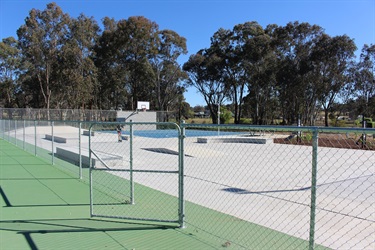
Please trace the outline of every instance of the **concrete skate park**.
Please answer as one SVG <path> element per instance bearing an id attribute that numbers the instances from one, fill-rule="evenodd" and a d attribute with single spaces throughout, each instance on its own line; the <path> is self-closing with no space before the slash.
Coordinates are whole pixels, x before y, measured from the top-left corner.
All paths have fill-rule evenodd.
<path id="1" fill-rule="evenodd" d="M 286 137 L 290 134 L 277 134 L 265 133 L 261 135 L 254 135 L 253 139 L 265 139 L 266 143 L 228 141 L 241 136 L 220 134 L 215 136 L 201 137 L 185 137 L 184 142 L 184 173 L 185 177 L 184 196 L 186 200 L 259 225 L 303 239 L 308 240 L 310 206 L 312 147 L 276 144 L 271 142 L 275 136 Z M 375 221 L 373 206 L 375 202 L 374 188 L 375 178 L 375 155 L 373 151 L 367 151 L 350 149 L 320 148 L 318 150 L 318 167 L 316 229 L 316 243 L 330 248 L 339 249 L 343 247 L 369 249 L 374 249 Z M 134 135 L 132 151 L 134 169 L 178 171 L 178 138 L 160 138 L 144 137 Z M 16 132 L 18 139 L 31 143 L 37 139 L 37 146 L 56 153 L 58 159 L 57 148 L 62 148 L 77 153 L 79 128 L 70 126 L 57 126 L 53 128 L 54 138 L 65 138 L 59 142 L 45 136 L 51 133 L 51 127 L 36 127 L 37 136 L 33 136 L 34 128 L 26 128 L 24 139 L 21 130 Z M 98 152 L 110 168 L 129 169 L 129 160 L 130 144 L 128 139 L 118 143 L 116 133 L 96 131 L 91 136 L 91 149 Z M 134 175 L 134 181 L 171 195 L 177 195 L 178 177 L 169 175 L 152 175 L 139 173 Z M 80 146 L 82 154 L 88 156 L 89 136 L 81 130 Z M 208 138 L 203 144 L 198 138 Z M 129 131 L 125 127 L 124 136 Z M 190 221 L 188 215 L 185 220 Z"/>

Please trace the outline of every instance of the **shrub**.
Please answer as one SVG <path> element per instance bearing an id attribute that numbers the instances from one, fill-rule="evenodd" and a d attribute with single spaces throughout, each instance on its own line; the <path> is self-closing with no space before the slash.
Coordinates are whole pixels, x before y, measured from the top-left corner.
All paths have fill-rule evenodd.
<path id="1" fill-rule="evenodd" d="M 241 118 L 240 121 L 241 124 L 251 124 L 251 122 L 252 122 L 250 118 Z"/>
<path id="2" fill-rule="evenodd" d="M 222 124 L 229 123 L 229 122 L 232 118 L 232 113 L 230 111 L 223 107 L 221 107 L 220 122 Z"/>
<path id="3" fill-rule="evenodd" d="M 306 133 L 302 136 L 303 138 L 303 140 L 305 140 L 309 142 L 312 140 L 312 133 L 306 132 L 308 133 Z"/>

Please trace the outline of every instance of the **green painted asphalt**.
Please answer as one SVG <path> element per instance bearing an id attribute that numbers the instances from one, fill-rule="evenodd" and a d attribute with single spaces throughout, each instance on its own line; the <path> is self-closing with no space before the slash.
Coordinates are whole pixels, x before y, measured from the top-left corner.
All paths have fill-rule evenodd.
<path id="1" fill-rule="evenodd" d="M 64 171 L 60 168 L 19 148 L 1 139 L 0 141 L 0 249 L 5 250 L 10 249 L 308 249 L 308 242 L 287 235 L 192 203 L 186 201 L 186 228 L 182 229 L 164 224 L 141 222 L 90 217 L 89 194 L 89 188 L 87 181 L 81 180 L 68 171 Z M 169 204 L 175 204 L 175 198 L 158 191 L 146 187 L 138 186 L 148 196 L 157 197 Z M 119 178 L 108 174 L 108 178 L 113 178 L 113 182 L 118 182 Z M 147 208 L 143 210 L 139 210 L 147 213 Z M 222 225 L 229 225 L 224 229 Z"/>

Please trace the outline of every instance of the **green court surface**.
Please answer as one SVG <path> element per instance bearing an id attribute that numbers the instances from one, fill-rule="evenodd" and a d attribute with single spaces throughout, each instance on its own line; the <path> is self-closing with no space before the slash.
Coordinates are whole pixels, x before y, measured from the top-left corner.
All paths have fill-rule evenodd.
<path id="1" fill-rule="evenodd" d="M 130 221 L 90 217 L 89 185 L 75 176 L 11 144 L 0 139 L 0 249 L 4 250 L 11 249 L 308 249 L 308 242 L 290 236 L 198 205 L 186 201 L 186 228 L 182 229 L 169 225 L 161 225 L 139 221 Z M 161 196 L 166 194 L 145 187 L 148 193 L 155 196 Z M 221 228 L 224 221 L 236 223 L 227 223 L 229 228 Z M 241 235 L 238 235 L 238 228 L 241 228 Z"/>

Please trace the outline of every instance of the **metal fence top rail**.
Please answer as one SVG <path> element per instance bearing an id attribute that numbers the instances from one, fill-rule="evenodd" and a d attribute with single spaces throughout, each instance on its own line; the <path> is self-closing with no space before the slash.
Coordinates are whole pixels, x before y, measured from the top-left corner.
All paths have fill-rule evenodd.
<path id="1" fill-rule="evenodd" d="M 107 121 L 97 121 L 63 120 L 47 120 L 25 119 L 18 120 L 10 119 L 0 119 L 0 120 L 7 121 L 45 122 L 68 123 L 95 124 L 105 124 L 112 125 L 116 124 L 151 125 L 157 125 L 176 126 L 180 128 L 206 128 L 215 129 L 242 130 L 261 130 L 280 131 L 278 132 L 286 131 L 291 132 L 289 131 L 308 132 L 315 131 L 329 133 L 352 133 L 371 134 L 375 134 L 375 128 L 356 128 L 334 127 L 303 126 L 296 126 L 266 125 L 235 124 L 189 124 L 183 122 L 179 124 L 172 122 L 134 122 L 130 121 L 123 122 L 115 121 L 111 122 Z"/>
<path id="2" fill-rule="evenodd" d="M 299 126 L 279 126 L 273 125 L 275 126 L 265 125 L 255 125 L 233 124 L 223 124 L 219 125 L 215 124 L 188 124 L 184 123 L 179 126 L 186 128 L 208 128 L 217 129 L 215 128 L 225 129 L 242 130 L 240 129 L 261 130 L 284 131 L 294 131 L 309 132 L 313 131 L 333 133 L 333 132 L 340 133 L 365 133 L 370 134 L 375 133 L 375 129 L 371 128 L 353 128 L 333 127 Z"/>

